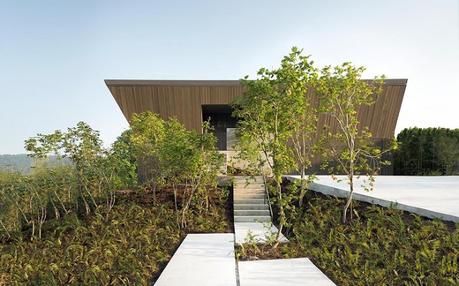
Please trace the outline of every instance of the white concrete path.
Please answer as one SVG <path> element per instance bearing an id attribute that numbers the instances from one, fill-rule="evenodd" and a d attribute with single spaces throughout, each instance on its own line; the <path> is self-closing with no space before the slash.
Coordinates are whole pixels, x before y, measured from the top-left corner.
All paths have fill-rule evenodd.
<path id="1" fill-rule="evenodd" d="M 250 234 L 257 243 L 263 243 L 267 241 L 267 238 L 277 234 L 278 230 L 276 226 L 271 223 L 262 223 L 258 222 L 246 223 L 234 222 L 235 234 L 235 238 L 236 244 L 242 244 L 246 242 Z M 280 234 L 279 240 L 283 243 L 289 240 L 282 234 Z"/>
<path id="2" fill-rule="evenodd" d="M 159 286 L 181 286 L 185 285 L 190 286 L 236 286 L 236 264 L 234 250 L 234 234 L 230 233 L 216 233 L 212 234 L 188 234 L 169 262 L 159 278 L 154 285 Z"/>
<path id="3" fill-rule="evenodd" d="M 367 178 L 363 176 L 355 181 L 355 199 L 387 207 L 391 205 L 396 208 L 432 218 L 434 217 L 456 222 L 459 221 L 459 176 L 377 176 L 376 178 L 374 191 L 366 192 L 362 185 Z M 348 185 L 345 180 L 338 182 L 332 179 L 331 176 L 318 176 L 318 180 L 310 186 L 312 190 L 341 197 L 348 195 Z M 298 178 L 298 176 L 287 176 L 291 178 Z M 337 177 L 341 179 L 345 179 L 342 175 Z"/>
<path id="4" fill-rule="evenodd" d="M 234 248 L 235 243 L 243 244 L 250 233 L 257 244 L 266 242 L 267 237 L 276 234 L 278 230 L 272 223 L 270 215 L 266 215 L 264 198 L 259 198 L 260 183 L 252 182 L 252 185 L 243 183 L 239 177 L 236 199 L 235 208 L 240 215 L 234 217 L 249 221 L 234 221 L 235 234 L 229 233 L 199 234 L 188 234 L 177 250 L 156 282 L 155 286 L 180 286 L 184 285 L 191 286 L 247 286 L 258 285 L 262 286 L 279 285 L 291 286 L 304 285 L 334 285 L 310 260 L 306 258 L 250 261 L 239 261 L 237 270 Z M 262 216 L 266 218 L 267 222 L 257 222 L 259 209 L 263 212 Z M 289 242 L 282 234 L 279 239 L 283 242 Z M 261 197 L 265 196 L 262 192 Z"/>
<path id="5" fill-rule="evenodd" d="M 321 286 L 330 286 L 335 284 L 326 276 L 307 258 L 297 258 L 293 259 L 260 260 L 254 261 L 242 261 L 238 262 L 240 286 L 281 286 L 298 286 L 302 285 Z"/>

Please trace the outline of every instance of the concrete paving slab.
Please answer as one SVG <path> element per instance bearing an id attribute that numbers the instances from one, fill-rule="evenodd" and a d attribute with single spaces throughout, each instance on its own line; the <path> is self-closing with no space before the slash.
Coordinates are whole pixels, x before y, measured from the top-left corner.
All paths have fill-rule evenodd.
<path id="1" fill-rule="evenodd" d="M 392 205 L 396 208 L 418 214 L 419 215 L 432 218 L 439 218 L 450 221 L 459 222 L 459 176 L 377 176 L 376 178 L 374 191 L 366 192 L 362 186 L 367 177 L 363 176 L 356 180 L 355 186 L 354 199 L 387 207 Z M 338 182 L 332 179 L 331 176 L 318 176 L 318 180 L 310 186 L 312 190 L 341 197 L 347 196 L 348 192 L 348 185 L 345 180 Z M 298 178 L 298 176 L 287 176 L 290 178 Z M 337 178 L 344 179 L 344 175 Z"/>
<path id="2" fill-rule="evenodd" d="M 289 286 L 309 285 L 314 286 L 323 286 L 336 285 L 324 274 L 307 258 L 296 258 L 294 259 L 258 260 L 256 261 L 242 261 L 238 262 L 239 276 L 240 286 L 272 286 L 276 285 Z"/>
<path id="3" fill-rule="evenodd" d="M 249 234 L 253 235 L 253 239 L 258 243 L 262 243 L 266 242 L 268 237 L 272 234 L 277 234 L 278 230 L 276 226 L 271 223 L 249 222 L 251 223 L 243 222 L 234 222 L 235 232 L 235 238 L 236 244 L 242 244 L 246 242 Z M 279 242 L 288 242 L 288 240 L 285 236 L 281 234 L 279 238 Z"/>
<path id="4" fill-rule="evenodd" d="M 230 233 L 215 233 L 213 234 L 188 234 L 169 262 L 159 278 L 154 285 L 159 286 L 181 286 L 185 285 L 190 286 L 213 286 L 217 285 L 222 286 L 237 286 L 236 273 L 236 265 L 234 251 L 234 234 Z"/>

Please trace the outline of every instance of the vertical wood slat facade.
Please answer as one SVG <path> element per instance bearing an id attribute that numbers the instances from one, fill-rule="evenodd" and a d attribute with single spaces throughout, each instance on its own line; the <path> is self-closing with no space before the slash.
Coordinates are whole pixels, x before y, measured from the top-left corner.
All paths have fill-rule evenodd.
<path id="1" fill-rule="evenodd" d="M 133 114 L 148 111 L 155 112 L 165 119 L 174 117 L 184 124 L 186 128 L 200 132 L 202 123 L 202 105 L 230 105 L 236 97 L 242 95 L 243 88 L 239 81 L 169 81 L 147 80 L 106 80 L 105 82 L 128 122 Z M 374 105 L 361 107 L 358 115 L 361 126 L 368 126 L 374 137 L 382 139 L 393 137 L 407 83 L 407 79 L 390 79 L 385 81 L 383 92 L 376 100 Z M 319 131 L 327 125 L 331 130 L 336 130 L 337 126 L 330 116 L 323 114 L 319 117 L 318 126 Z M 317 101 L 316 97 L 312 94 L 312 100 Z"/>

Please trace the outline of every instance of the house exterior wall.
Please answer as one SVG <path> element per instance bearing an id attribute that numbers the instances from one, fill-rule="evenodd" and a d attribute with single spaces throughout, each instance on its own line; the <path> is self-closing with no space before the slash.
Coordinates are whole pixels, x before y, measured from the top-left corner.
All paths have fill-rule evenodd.
<path id="1" fill-rule="evenodd" d="M 239 96 L 243 94 L 243 87 L 239 81 L 169 81 L 147 80 L 105 80 L 106 84 L 128 122 L 134 113 L 149 111 L 155 112 L 165 119 L 173 117 L 182 122 L 187 129 L 201 131 L 202 119 L 202 105 L 229 105 Z M 358 114 L 362 126 L 367 126 L 376 139 L 388 139 L 393 137 L 407 83 L 407 79 L 390 79 L 385 81 L 383 92 L 377 99 L 374 105 L 361 107 Z M 332 131 L 337 129 L 337 124 L 329 115 L 323 114 L 319 117 L 317 132 L 321 132 L 326 125 Z M 311 90 L 308 95 L 314 103 L 317 103 L 317 98 Z"/>

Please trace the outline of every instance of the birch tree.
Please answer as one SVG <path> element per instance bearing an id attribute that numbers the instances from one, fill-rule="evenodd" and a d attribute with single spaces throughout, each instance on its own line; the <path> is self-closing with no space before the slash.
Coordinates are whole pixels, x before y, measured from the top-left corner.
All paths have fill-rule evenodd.
<path id="1" fill-rule="evenodd" d="M 272 70 L 262 68 L 258 71 L 256 80 L 249 80 L 247 76 L 241 81 L 245 87 L 245 92 L 235 103 L 235 116 L 241 119 L 239 127 L 241 135 L 241 155 L 247 154 L 246 158 L 257 158 L 259 166 L 268 166 L 274 183 L 276 201 L 279 209 L 279 229 L 277 239 L 287 223 L 285 211 L 289 206 L 289 201 L 282 191 L 282 176 L 292 170 L 301 169 L 304 178 L 305 171 L 308 166 L 311 155 L 309 145 L 311 134 L 315 127 L 309 116 L 310 106 L 306 94 L 310 85 L 316 77 L 316 71 L 309 57 L 303 55 L 301 50 L 294 47 L 289 54 L 282 59 L 280 67 Z M 260 156 L 249 156 L 254 152 L 262 153 Z"/>
<path id="2" fill-rule="evenodd" d="M 326 131 L 327 144 L 324 148 L 323 160 L 324 166 L 333 174 L 344 174 L 349 185 L 349 193 L 343 209 L 342 222 L 347 223 L 348 210 L 350 206 L 352 219 L 352 201 L 355 184 L 355 176 L 364 175 L 369 176 L 364 187 L 368 192 L 374 188 L 374 176 L 379 171 L 381 164 L 389 163 L 381 160 L 382 154 L 389 150 L 382 150 L 376 146 L 372 135 L 367 126 L 361 126 L 358 117 L 359 108 L 372 105 L 381 93 L 384 77 L 377 77 L 372 81 L 365 81 L 361 79 L 365 67 L 354 67 L 351 63 L 347 62 L 333 68 L 329 66 L 322 69 L 320 78 L 317 87 L 317 91 L 320 97 L 321 110 L 330 116 L 337 124 L 336 130 L 330 130 Z"/>

